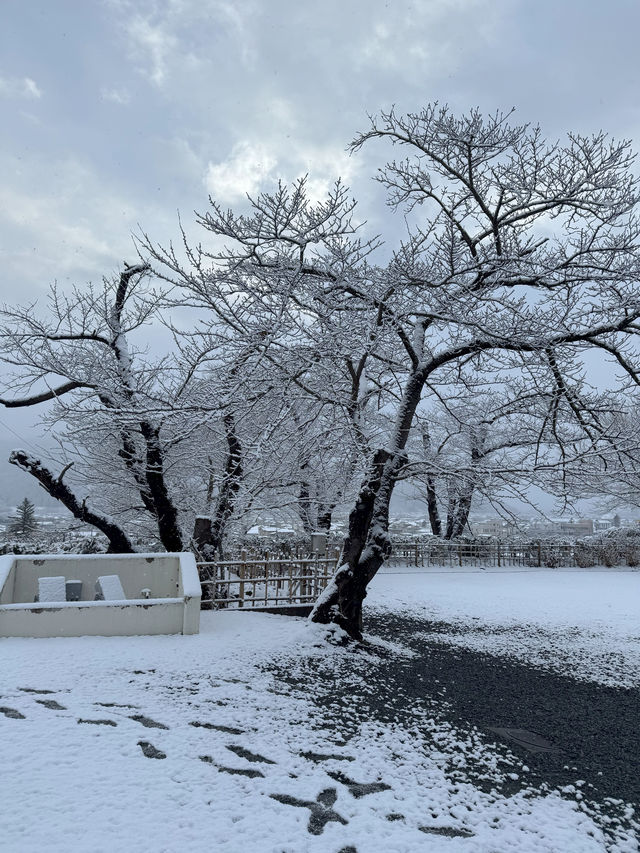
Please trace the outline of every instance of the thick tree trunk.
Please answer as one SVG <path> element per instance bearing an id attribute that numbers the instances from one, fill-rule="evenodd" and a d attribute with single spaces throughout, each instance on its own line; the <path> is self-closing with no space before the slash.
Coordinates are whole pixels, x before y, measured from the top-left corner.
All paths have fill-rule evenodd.
<path id="1" fill-rule="evenodd" d="M 305 480 L 301 480 L 297 499 L 298 505 L 298 514 L 305 534 L 309 534 L 315 530 L 314 520 L 312 517 L 312 511 L 310 489 L 310 484 Z M 305 465 L 301 467 L 301 471 L 307 466 Z"/>
<path id="2" fill-rule="evenodd" d="M 450 501 L 448 512 L 446 539 L 458 538 L 463 535 L 464 530 L 467 525 L 477 482 L 477 473 L 475 469 L 482 457 L 482 453 L 476 429 L 472 429 L 470 437 L 471 447 L 471 473 L 461 477 L 461 481 L 456 486 Z"/>
<path id="3" fill-rule="evenodd" d="M 196 516 L 193 537 L 193 542 L 198 552 L 204 560 L 213 560 L 217 552 L 221 551 L 227 524 L 236 509 L 236 498 L 239 491 L 243 474 L 242 461 L 242 448 L 237 434 L 235 420 L 231 413 L 227 412 L 223 419 L 228 450 L 223 480 L 219 492 L 214 513 L 210 516 Z M 207 498 L 209 503 L 213 492 L 213 476 L 210 476 Z"/>
<path id="4" fill-rule="evenodd" d="M 426 489 L 427 505 L 430 524 L 433 535 L 440 537 L 442 534 L 442 526 L 437 499 L 436 487 L 434 478 L 427 475 L 426 482 Z"/>
<path id="5" fill-rule="evenodd" d="M 219 493 L 214 516 L 212 522 L 210 547 L 213 553 L 221 548 L 224 538 L 226 527 L 236 508 L 236 500 L 240 487 L 243 475 L 242 460 L 242 448 L 237 434 L 235 418 L 232 413 L 228 411 L 223 418 L 228 451 L 223 481 Z"/>
<path id="6" fill-rule="evenodd" d="M 152 496 L 149 490 L 148 482 L 144 473 L 144 466 L 141 462 L 139 454 L 133 437 L 125 430 L 121 430 L 120 434 L 122 444 L 117 454 L 122 458 L 127 468 L 131 473 L 134 479 L 144 506 L 151 514 L 155 516 L 155 509 Z"/>
<path id="7" fill-rule="evenodd" d="M 135 549 L 125 532 L 111 519 L 90 510 L 86 505 L 86 500 L 80 502 L 70 489 L 63 482 L 64 471 L 57 479 L 38 459 L 32 457 L 24 451 L 18 450 L 12 452 L 9 458 L 9 462 L 34 476 L 51 496 L 59 501 L 79 520 L 94 526 L 106 536 L 109 542 L 109 553 L 134 553 Z"/>
<path id="8" fill-rule="evenodd" d="M 451 536 L 447 538 L 457 538 L 463 535 L 466 526 L 468 522 L 472 502 L 473 492 L 473 487 L 469 485 L 464 494 L 459 497 L 457 503 L 456 511 L 451 524 Z"/>
<path id="9" fill-rule="evenodd" d="M 194 527 L 192 537 L 194 547 L 198 554 L 204 559 L 208 559 L 207 549 L 210 547 L 212 538 L 212 519 L 208 516 L 196 516 L 194 523 Z"/>
<path id="10" fill-rule="evenodd" d="M 321 623 L 336 622 L 352 636 L 359 638 L 361 634 L 362 621 L 361 610 L 366 591 L 367 580 L 364 571 L 359 570 L 360 558 L 364 549 L 374 513 L 375 499 L 381 486 L 385 465 L 391 456 L 385 449 L 379 449 L 375 454 L 349 517 L 348 532 L 344 542 L 340 566 L 331 583 L 320 597 L 312 613 L 312 620 Z"/>
<path id="11" fill-rule="evenodd" d="M 179 552 L 183 550 L 183 540 L 178 521 L 178 514 L 175 506 L 169 495 L 164 476 L 164 463 L 163 454 L 159 439 L 159 428 L 153 426 L 147 422 L 140 422 L 141 431 L 146 444 L 146 477 L 157 521 L 159 536 L 163 546 L 168 552 Z"/>
<path id="12" fill-rule="evenodd" d="M 468 521 L 471 506 L 472 496 L 472 491 L 467 490 L 462 494 L 458 494 L 454 497 L 450 499 L 448 506 L 447 521 L 445 539 L 448 540 L 455 539 L 461 536 Z"/>
<path id="13" fill-rule="evenodd" d="M 316 603 L 310 617 L 314 622 L 324 623 L 335 622 L 354 639 L 362 640 L 362 607 L 368 585 L 391 552 L 391 546 L 388 530 L 390 500 L 399 475 L 407 460 L 404 452 L 414 416 L 426 378 L 426 373 L 416 369 L 408 379 L 398 413 L 390 450 L 380 448 L 374 454 L 362 484 L 354 507 L 349 517 L 348 532 L 344 542 L 341 563 L 332 580 Z"/>

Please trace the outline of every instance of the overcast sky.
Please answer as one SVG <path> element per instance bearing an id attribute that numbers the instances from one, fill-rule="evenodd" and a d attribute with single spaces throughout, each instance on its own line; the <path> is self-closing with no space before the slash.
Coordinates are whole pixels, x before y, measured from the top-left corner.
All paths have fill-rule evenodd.
<path id="1" fill-rule="evenodd" d="M 568 129 L 588 131 L 604 128 L 619 136 L 637 138 L 640 128 L 639 61 L 640 4 L 635 0 L 414 0 L 325 0 L 321 3 L 283 0 L 2 0 L 0 71 L 0 150 L 2 179 L 0 206 L 1 298 L 11 301 L 38 294 L 53 280 L 81 282 L 110 272 L 131 253 L 129 233 L 139 224 L 158 238 L 174 233 L 177 209 L 188 219 L 192 210 L 206 207 L 207 192 L 230 206 L 278 177 L 291 179 L 307 171 L 318 189 L 341 173 L 363 200 L 363 213 L 379 227 L 381 191 L 367 179 L 386 153 L 374 145 L 351 159 L 344 153 L 347 142 L 366 125 L 366 114 L 396 103 L 401 110 L 414 110 L 435 99 L 461 110 L 477 105 L 486 110 L 516 106 L 520 120 L 540 122 L 552 137 Z"/>
<path id="2" fill-rule="evenodd" d="M 52 281 L 80 283 L 113 272 L 123 260 L 133 258 L 130 234 L 139 224 L 160 242 L 175 233 L 177 210 L 188 220 L 192 211 L 205 209 L 208 192 L 230 207 L 280 177 L 290 180 L 308 171 L 315 192 L 342 174 L 363 203 L 360 215 L 384 232 L 383 191 L 368 179 L 386 155 L 382 146 L 371 146 L 353 158 L 345 154 L 346 143 L 367 124 L 366 114 L 396 104 L 400 111 L 416 110 L 431 100 L 447 102 L 459 111 L 478 106 L 487 111 L 517 107 L 519 120 L 538 122 L 552 138 L 570 129 L 587 132 L 604 128 L 616 136 L 638 140 L 640 128 L 639 67 L 640 2 L 631 0 L 347 0 L 2 0 L 0 38 L 0 300 L 15 302 L 38 297 Z M 20 432 L 25 417 L 4 410 L 2 421 Z"/>

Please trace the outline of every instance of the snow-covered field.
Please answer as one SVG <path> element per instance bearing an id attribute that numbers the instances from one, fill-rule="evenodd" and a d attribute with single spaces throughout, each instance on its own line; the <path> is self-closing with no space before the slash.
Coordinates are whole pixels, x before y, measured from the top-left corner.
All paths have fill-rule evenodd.
<path id="1" fill-rule="evenodd" d="M 464 570 L 458 571 L 425 570 L 400 567 L 379 575 L 372 586 L 368 601 L 449 625 L 438 630 L 436 636 L 441 642 L 515 659 L 580 679 L 617 687 L 640 687 L 640 572 L 636 570 L 588 569 L 501 571 Z"/>
<path id="2" fill-rule="evenodd" d="M 375 653 L 336 645 L 337 636 L 301 620 L 254 613 L 204 612 L 199 637 L 10 639 L 0 640 L 0 765 L 3 782 L 0 797 L 0 849 L 5 853 L 60 853 L 214 851 L 226 853 L 361 853 L 431 851 L 482 853 L 582 853 L 639 850 L 633 831 L 614 825 L 606 837 L 595 813 L 587 808 L 577 785 L 572 792 L 523 786 L 515 795 L 500 792 L 506 777 L 527 774 L 517 757 L 506 763 L 474 730 L 460 731 L 442 718 L 422 711 L 419 726 L 361 720 L 345 741 L 341 727 L 310 698 L 324 687 L 314 674 L 329 667 L 346 684 L 367 680 L 375 670 Z M 377 577 L 368 600 L 375 608 L 384 604 L 455 626 L 440 639 L 533 661 L 545 653 L 544 665 L 593 680 L 637 683 L 639 572 L 548 572 L 517 574 L 418 574 L 407 572 Z M 619 654 L 624 663 L 613 672 L 601 659 L 602 647 Z M 307 679 L 296 688 L 275 674 L 289 668 Z M 472 765 L 485 782 L 480 787 L 465 777 L 465 768 Z M 457 634 L 463 623 L 488 631 Z M 549 647 L 549 637 L 564 638 Z"/>

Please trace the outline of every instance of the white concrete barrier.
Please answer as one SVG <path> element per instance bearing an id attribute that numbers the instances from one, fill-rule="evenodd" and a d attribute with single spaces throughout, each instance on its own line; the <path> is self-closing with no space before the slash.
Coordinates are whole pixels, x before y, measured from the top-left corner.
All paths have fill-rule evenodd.
<path id="1" fill-rule="evenodd" d="M 99 635 L 193 634 L 199 631 L 201 589 L 194 557 L 189 553 L 164 553 L 159 554 L 109 555 L 9 555 L 0 557 L 0 636 L 24 636 L 37 637 Z M 93 601 L 97 583 L 104 591 L 104 583 L 109 576 L 115 576 L 119 583 L 117 599 Z M 58 600 L 34 601 L 42 588 L 47 588 L 56 580 Z M 80 590 L 80 601 L 66 600 L 65 579 L 75 581 L 74 590 Z M 106 584 L 111 592 L 116 588 L 109 580 Z"/>

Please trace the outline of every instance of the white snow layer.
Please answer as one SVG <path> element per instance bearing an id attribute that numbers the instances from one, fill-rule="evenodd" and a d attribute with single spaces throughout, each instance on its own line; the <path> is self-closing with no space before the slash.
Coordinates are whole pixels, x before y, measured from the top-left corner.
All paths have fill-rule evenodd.
<path id="1" fill-rule="evenodd" d="M 638 616 L 640 601 L 640 570 L 587 570 L 491 571 L 475 570 L 449 571 L 417 569 L 405 567 L 378 575 L 371 587 L 368 603 L 388 606 L 432 621 L 450 624 L 454 630 L 439 626 L 429 639 L 514 659 L 579 679 L 616 687 L 637 688 L 640 684 L 640 626 Z"/>
<path id="2" fill-rule="evenodd" d="M 496 785 L 508 774 L 527 772 L 516 757 L 507 766 L 474 732 L 461 732 L 443 721 L 424 719 L 420 730 L 362 721 L 357 735 L 345 744 L 328 713 L 324 720 L 302 690 L 293 692 L 264 667 L 271 662 L 308 670 L 308 691 L 314 690 L 313 674 L 319 665 L 335 667 L 336 677 L 366 678 L 366 653 L 359 671 L 353 651 L 327 643 L 327 631 L 293 618 L 237 612 L 204 612 L 200 636 L 110 637 L 0 640 L 0 765 L 3 783 L 0 795 L 0 849 L 5 853 L 111 853 L 116 850 L 138 853 L 209 853 L 333 853 L 354 849 L 361 853 L 410 853 L 417 851 L 459 853 L 630 853 L 639 849 L 635 837 L 622 830 L 606 837 L 581 800 L 578 783 L 563 791 L 524 789 L 508 797 L 489 784 L 481 790 L 452 776 L 451 767 L 480 766 Z M 586 636 L 596 635 L 631 654 L 639 574 L 586 574 L 380 576 L 373 584 L 370 599 L 416 610 L 432 618 L 477 620 L 488 626 L 536 624 L 549 633 L 573 624 Z M 363 783 L 384 783 L 387 787 L 357 797 L 344 778 Z M 293 805 L 287 798 L 315 805 L 317 835 L 309 832 L 310 805 Z M 343 781 L 330 777 L 329 772 L 344 773 Z"/>

